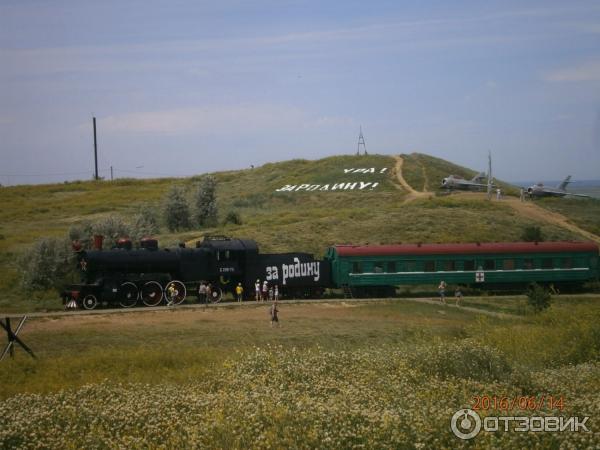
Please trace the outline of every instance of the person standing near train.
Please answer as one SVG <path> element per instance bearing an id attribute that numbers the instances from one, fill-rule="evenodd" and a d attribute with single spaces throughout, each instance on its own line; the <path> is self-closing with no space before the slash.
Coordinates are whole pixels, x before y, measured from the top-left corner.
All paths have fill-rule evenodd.
<path id="1" fill-rule="evenodd" d="M 255 299 L 258 303 L 260 301 L 261 297 L 261 286 L 260 281 L 261 280 L 257 279 L 255 285 Z"/>
<path id="2" fill-rule="evenodd" d="M 445 297 L 446 284 L 444 280 L 442 280 L 439 285 L 438 287 L 438 291 L 440 296 L 441 303 L 446 304 Z"/>
<path id="3" fill-rule="evenodd" d="M 244 290 L 240 282 L 238 284 L 235 289 L 238 303 L 239 302 L 242 302 L 243 292 Z"/>
<path id="4" fill-rule="evenodd" d="M 279 311 L 277 307 L 278 303 L 277 300 L 274 300 L 270 308 L 270 313 L 271 321 L 270 323 L 272 328 L 274 323 L 276 323 L 279 328 L 279 324 L 278 313 Z"/>
<path id="5" fill-rule="evenodd" d="M 201 282 L 199 288 L 198 293 L 199 301 L 203 303 L 206 303 L 207 297 L 207 287 L 205 282 Z"/>
<path id="6" fill-rule="evenodd" d="M 460 306 L 460 302 L 462 301 L 463 295 L 460 286 L 457 286 L 455 290 L 455 301 L 456 306 Z"/>

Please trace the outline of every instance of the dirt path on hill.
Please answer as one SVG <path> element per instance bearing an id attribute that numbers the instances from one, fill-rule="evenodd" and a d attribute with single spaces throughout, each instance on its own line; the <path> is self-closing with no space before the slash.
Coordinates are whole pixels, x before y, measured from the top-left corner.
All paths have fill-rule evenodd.
<path id="1" fill-rule="evenodd" d="M 600 243 L 600 237 L 579 227 L 575 224 L 569 221 L 567 217 L 559 213 L 551 211 L 539 206 L 530 200 L 521 202 L 519 198 L 508 196 L 499 201 L 511 207 L 522 216 L 538 221 L 546 222 L 569 230 L 590 240 Z M 469 199 L 485 199 L 487 194 L 475 192 L 463 192 L 452 194 L 453 197 Z M 495 196 L 491 199 L 496 202 Z"/>
<path id="2" fill-rule="evenodd" d="M 408 192 L 408 194 L 404 202 L 405 203 L 412 201 L 419 198 L 426 198 L 430 197 L 433 193 L 426 191 L 422 191 L 424 192 L 417 191 L 411 186 L 407 183 L 403 176 L 402 171 L 402 167 L 404 161 L 402 157 L 398 155 L 394 157 L 396 160 L 396 164 L 394 169 L 396 176 L 396 178 L 400 186 L 397 185 L 399 189 L 400 187 Z M 427 178 L 425 178 L 425 186 L 427 186 L 428 182 Z"/>

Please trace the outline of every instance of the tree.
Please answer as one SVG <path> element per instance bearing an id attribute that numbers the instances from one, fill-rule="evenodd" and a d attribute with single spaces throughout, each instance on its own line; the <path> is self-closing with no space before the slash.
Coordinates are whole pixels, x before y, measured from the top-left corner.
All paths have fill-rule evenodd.
<path id="1" fill-rule="evenodd" d="M 171 232 L 190 228 L 190 211 L 186 200 L 184 188 L 176 185 L 173 185 L 163 200 L 163 214 L 166 225 Z"/>
<path id="2" fill-rule="evenodd" d="M 217 184 L 215 178 L 209 175 L 207 175 L 201 179 L 200 183 L 197 186 L 194 199 L 194 221 L 200 226 L 213 226 L 217 224 L 217 213 L 218 213 L 216 201 L 216 188 Z"/>
<path id="3" fill-rule="evenodd" d="M 121 216 L 114 214 L 101 219 L 91 225 L 92 234 L 104 236 L 105 248 L 111 248 L 115 246 L 119 238 L 131 236 L 131 228 L 129 224 L 127 224 Z"/>
<path id="4" fill-rule="evenodd" d="M 526 294 L 528 298 L 528 302 L 532 307 L 536 313 L 542 311 L 546 309 L 550 306 L 551 302 L 551 295 L 549 291 L 536 283 L 532 283 L 529 288 Z"/>
<path id="5" fill-rule="evenodd" d="M 540 227 L 538 226 L 528 226 L 525 227 L 521 236 L 521 239 L 526 242 L 544 242 L 544 237 Z"/>
<path id="6" fill-rule="evenodd" d="M 160 228 L 158 223 L 158 219 L 155 208 L 154 208 L 149 205 L 142 205 L 138 213 L 133 217 L 132 230 L 132 238 L 137 241 L 146 236 L 151 236 L 159 232 Z"/>
<path id="7" fill-rule="evenodd" d="M 19 258 L 18 263 L 22 273 L 21 283 L 23 287 L 30 290 L 39 289 L 57 288 L 67 283 L 68 279 L 74 271 L 75 265 L 75 256 L 70 247 L 70 243 L 67 239 L 51 238 L 42 238 L 33 245 Z"/>

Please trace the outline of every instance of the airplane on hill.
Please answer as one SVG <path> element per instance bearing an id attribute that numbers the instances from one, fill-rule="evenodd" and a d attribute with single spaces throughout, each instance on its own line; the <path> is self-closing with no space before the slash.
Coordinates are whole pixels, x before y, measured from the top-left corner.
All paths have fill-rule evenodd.
<path id="1" fill-rule="evenodd" d="M 490 153 L 489 158 L 489 162 L 488 175 L 484 172 L 479 173 L 469 180 L 467 180 L 460 176 L 456 175 L 449 175 L 442 180 L 442 187 L 447 189 L 450 191 L 453 189 L 458 189 L 470 191 L 482 191 L 487 189 L 489 192 L 494 185 L 492 175 L 492 157 Z"/>
<path id="2" fill-rule="evenodd" d="M 555 188 L 543 186 L 543 183 L 538 183 L 532 186 L 527 189 L 527 194 L 531 197 L 540 197 L 551 196 L 555 197 L 574 196 L 578 197 L 589 198 L 590 196 L 588 195 L 571 193 L 566 191 L 566 186 L 570 183 L 571 175 L 570 175 L 565 178 L 566 179 Z"/>
<path id="3" fill-rule="evenodd" d="M 469 190 L 484 190 L 489 185 L 485 182 L 486 174 L 482 172 L 474 177 L 470 180 L 468 180 L 456 175 L 450 175 L 443 179 L 441 184 L 442 188 L 445 188 L 450 190 L 454 189 Z"/>

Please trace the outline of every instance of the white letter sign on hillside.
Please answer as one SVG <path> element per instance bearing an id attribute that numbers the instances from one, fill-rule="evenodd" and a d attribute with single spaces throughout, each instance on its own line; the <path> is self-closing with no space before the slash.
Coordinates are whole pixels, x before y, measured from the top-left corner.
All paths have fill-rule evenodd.
<path id="1" fill-rule="evenodd" d="M 348 169 L 343 169 L 344 173 L 383 173 L 388 170 L 385 168 L 379 169 L 373 168 L 352 168 Z"/>
<path id="2" fill-rule="evenodd" d="M 304 191 L 308 192 L 321 191 L 371 191 L 377 188 L 380 183 L 371 181 L 357 181 L 347 182 L 346 181 L 339 183 L 315 184 L 296 184 L 292 185 L 288 184 L 280 188 L 275 190 L 275 192 L 295 192 Z M 350 168 L 348 169 L 343 169 L 344 174 L 384 174 L 389 168 Z"/>

